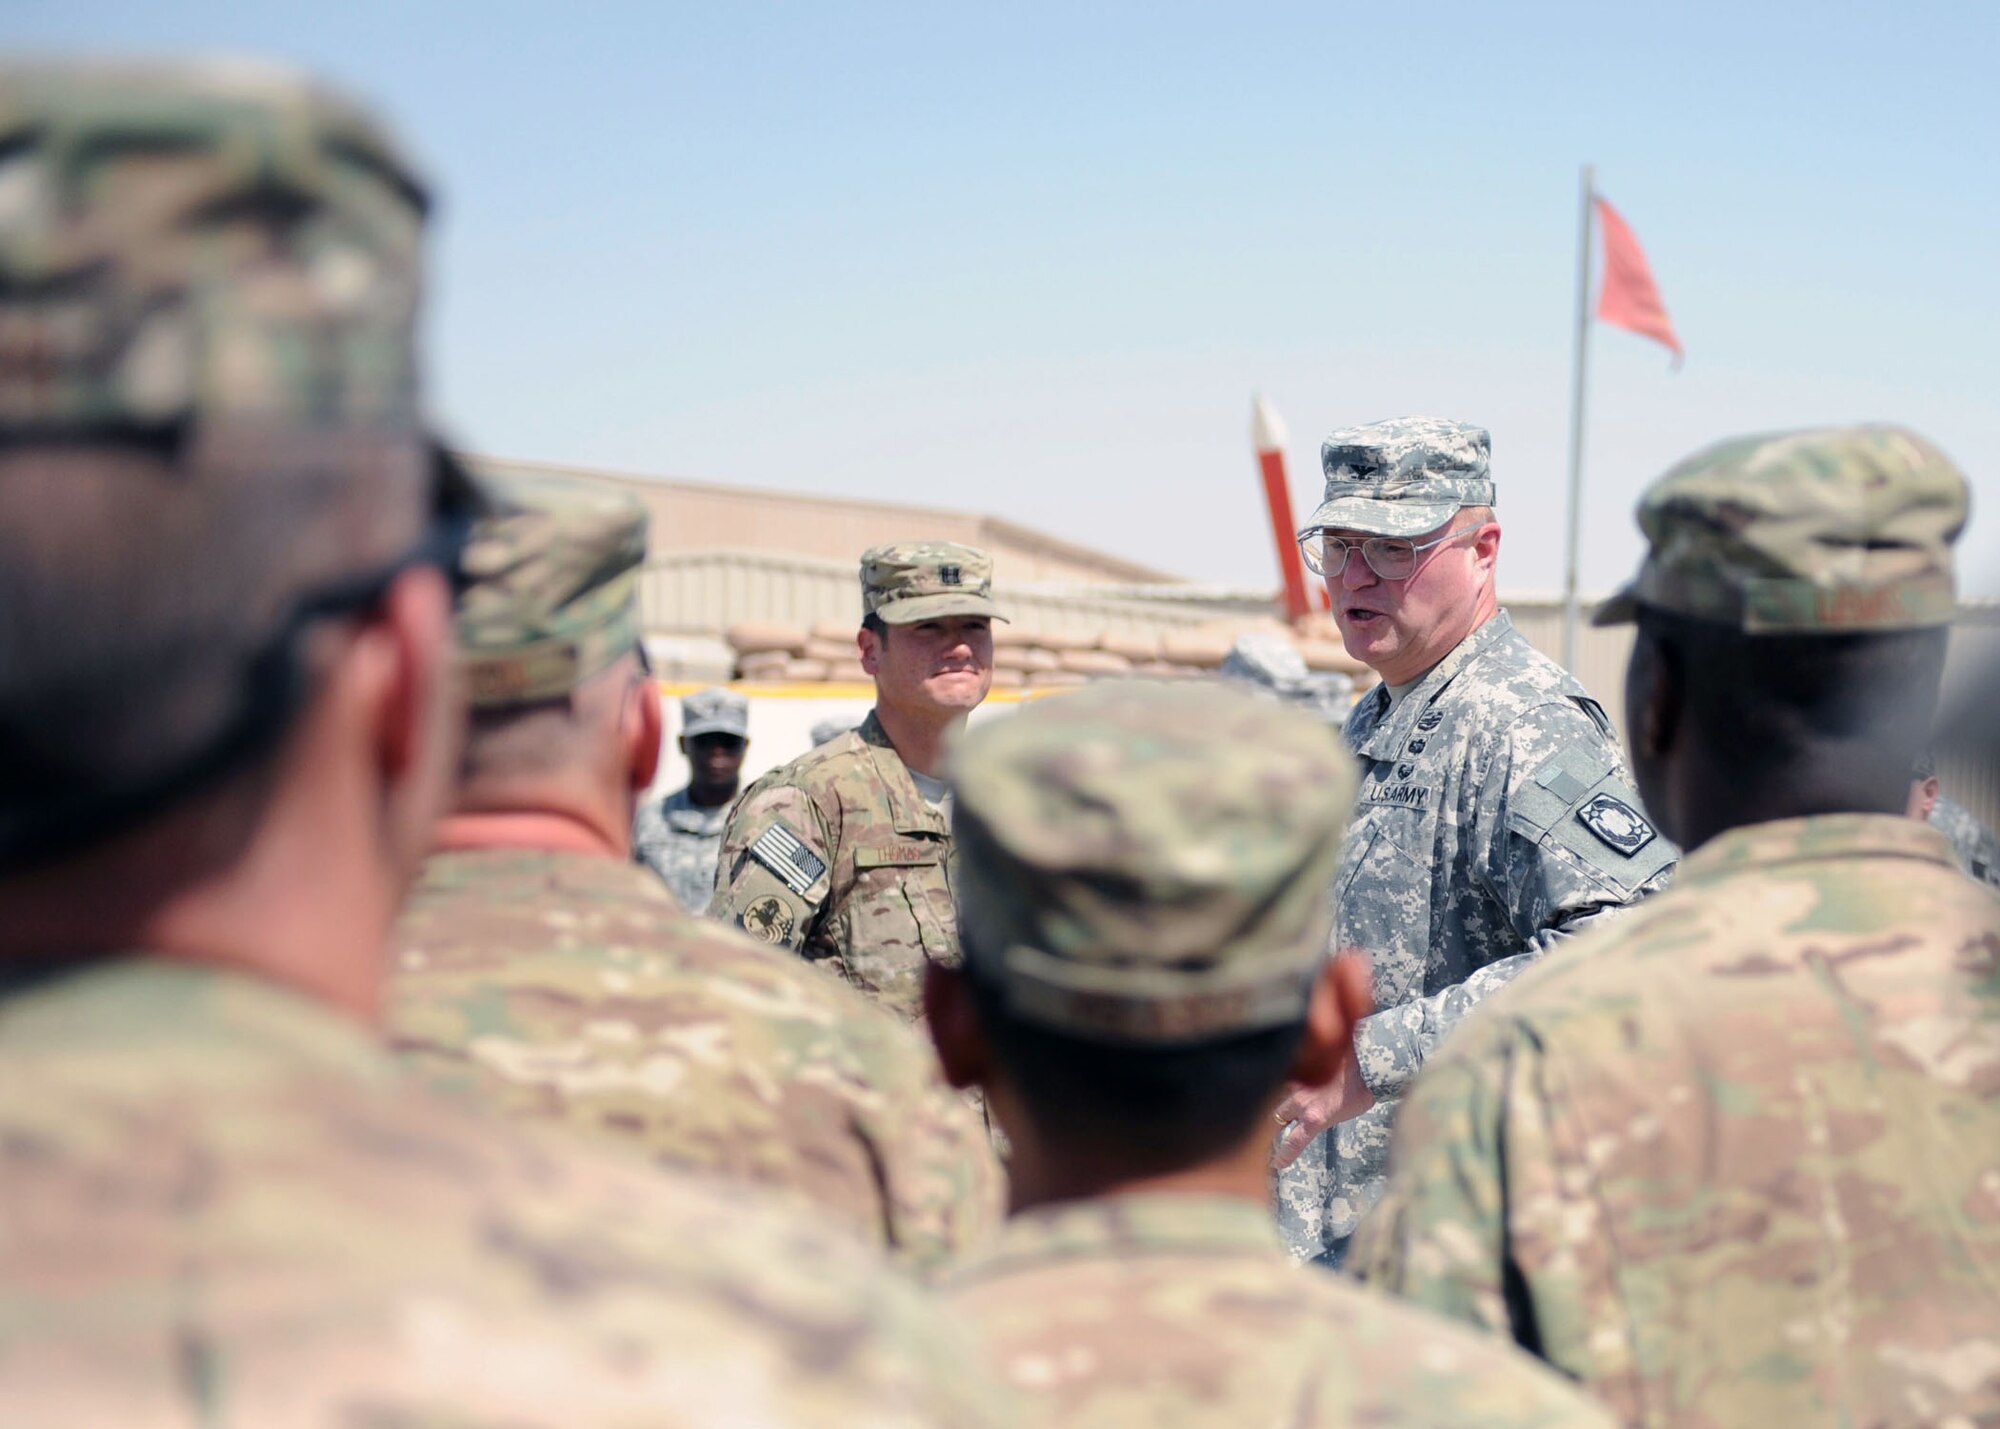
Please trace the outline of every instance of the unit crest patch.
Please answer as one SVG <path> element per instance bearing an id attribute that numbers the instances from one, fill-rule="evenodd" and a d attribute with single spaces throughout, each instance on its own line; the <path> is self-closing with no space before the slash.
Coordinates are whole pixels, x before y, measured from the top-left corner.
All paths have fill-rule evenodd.
<path id="1" fill-rule="evenodd" d="M 1638 811 L 1621 799 L 1608 793 L 1600 793 L 1590 798 L 1578 809 L 1576 817 L 1592 834 L 1609 847 L 1628 858 L 1634 855 L 1657 838 L 1657 831 Z"/>
<path id="2" fill-rule="evenodd" d="M 796 923 L 792 912 L 776 895 L 768 895 L 751 903 L 742 913 L 740 923 L 744 930 L 762 942 L 773 945 L 784 944 L 789 938 Z"/>

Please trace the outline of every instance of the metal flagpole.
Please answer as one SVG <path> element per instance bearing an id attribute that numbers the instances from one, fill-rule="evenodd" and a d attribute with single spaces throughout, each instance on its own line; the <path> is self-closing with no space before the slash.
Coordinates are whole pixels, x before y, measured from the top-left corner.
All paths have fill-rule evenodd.
<path id="1" fill-rule="evenodd" d="M 1574 675 L 1580 606 L 1579 587 L 1580 529 L 1587 350 L 1590 317 L 1589 300 L 1593 226 L 1594 168 L 1587 164 L 1582 167 L 1581 178 L 1574 362 L 1568 461 L 1568 491 L 1566 569 L 1560 663 Z"/>

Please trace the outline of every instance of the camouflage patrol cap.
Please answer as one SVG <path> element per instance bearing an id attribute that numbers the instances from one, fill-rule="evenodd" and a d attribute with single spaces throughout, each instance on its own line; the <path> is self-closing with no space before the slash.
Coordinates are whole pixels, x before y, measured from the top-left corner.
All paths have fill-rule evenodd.
<path id="1" fill-rule="evenodd" d="M 1015 1017 L 1088 1040 L 1156 1045 L 1205 1041 L 1284 1024 L 1302 1017 L 1331 923 L 1327 899 L 1356 788 L 1356 767 L 1324 723 L 1222 684 L 1113 681 L 1045 701 L 971 731 L 953 759 L 960 934 L 969 971 L 998 990 Z"/>
<path id="2" fill-rule="evenodd" d="M 747 739 L 749 717 L 748 702 L 744 697 L 721 687 L 711 687 L 686 696 L 681 702 L 682 722 L 681 737 L 694 738 L 709 734 L 724 734 Z"/>
<path id="3" fill-rule="evenodd" d="M 985 553 L 974 548 L 947 542 L 881 544 L 862 553 L 860 569 L 864 614 L 874 614 L 887 625 L 910 624 L 947 616 L 980 616 L 1004 620 L 991 596 L 992 561 Z"/>
<path id="4" fill-rule="evenodd" d="M 1728 439 L 1687 458 L 1655 482 L 1641 498 L 1637 515 L 1650 547 L 1635 578 L 1594 615 L 1596 625 L 1630 622 L 1641 605 L 1739 628 L 1749 634 L 1802 634 L 1909 629 L 1950 624 L 1955 612 L 1951 547 L 1966 523 L 1969 497 L 1964 478 L 1938 448 L 1914 433 L 1894 426 L 1870 425 Z"/>
<path id="5" fill-rule="evenodd" d="M 1300 533 L 1323 529 L 1346 529 L 1379 536 L 1409 538 L 1438 529 L 1465 506 L 1491 506 L 1495 500 L 1495 485 L 1489 473 L 1490 435 L 1481 427 L 1434 417 L 1406 417 L 1336 431 L 1323 441 L 1324 498 Z"/>
<path id="6" fill-rule="evenodd" d="M 560 477 L 521 474 L 487 479 L 484 485 L 491 511 L 476 524 L 462 560 L 463 588 L 456 619 L 461 664 L 468 674 L 470 699 L 477 706 L 494 707 L 552 698 L 569 692 L 639 645 L 637 582 L 646 547 L 647 511 L 637 497 L 617 489 Z"/>
<path id="7" fill-rule="evenodd" d="M 298 75 L 245 61 L 172 65 L 24 63 L 0 66 L 0 421 L 15 438 L 170 428 L 189 421 L 414 434 L 420 424 L 414 322 L 419 294 L 426 192 L 397 146 L 365 112 Z"/>

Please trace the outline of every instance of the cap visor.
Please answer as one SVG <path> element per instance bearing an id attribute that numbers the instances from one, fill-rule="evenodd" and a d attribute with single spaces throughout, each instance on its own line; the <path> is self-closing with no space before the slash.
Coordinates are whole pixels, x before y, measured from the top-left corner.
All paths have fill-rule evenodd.
<path id="1" fill-rule="evenodd" d="M 714 720 L 702 721 L 698 720 L 687 723 L 680 732 L 682 738 L 694 738 L 709 734 L 725 734 L 738 738 L 747 738 L 747 728 L 732 722 Z"/>
<path id="2" fill-rule="evenodd" d="M 950 616 L 977 616 L 1003 621 L 1007 621 L 989 597 L 967 594 L 945 593 L 913 597 L 884 604 L 874 612 L 885 625 L 905 625 Z"/>
<path id="3" fill-rule="evenodd" d="M 1598 606 L 1592 614 L 1590 623 L 1594 627 L 1601 627 L 1633 623 L 1640 603 L 1634 587 L 1628 585 Z"/>
<path id="4" fill-rule="evenodd" d="M 1457 503 L 1390 500 L 1353 496 L 1342 496 L 1325 501 L 1312 515 L 1302 530 L 1327 529 L 1349 530 L 1376 536 L 1411 538 L 1436 530 L 1452 519 L 1461 508 Z"/>

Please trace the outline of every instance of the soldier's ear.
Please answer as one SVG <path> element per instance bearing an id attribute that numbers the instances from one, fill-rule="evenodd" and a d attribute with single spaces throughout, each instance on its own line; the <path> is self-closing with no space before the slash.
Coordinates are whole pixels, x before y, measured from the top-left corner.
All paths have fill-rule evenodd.
<path id="1" fill-rule="evenodd" d="M 1307 1006 L 1304 1035 L 1288 1078 L 1308 1087 L 1324 1086 L 1334 1078 L 1350 1057 L 1356 1024 L 1374 1011 L 1371 970 L 1366 956 L 1350 950 L 1342 952 L 1322 965 L 1312 988 Z"/>
<path id="2" fill-rule="evenodd" d="M 859 659 L 865 673 L 872 677 L 878 673 L 881 646 L 879 637 L 875 631 L 862 627 L 857 633 L 857 643 Z"/>
<path id="3" fill-rule="evenodd" d="M 657 773 L 662 751 L 664 723 L 658 690 L 650 676 L 634 682 L 633 695 L 629 701 L 624 733 L 627 744 L 627 763 L 632 789 L 643 791 L 651 785 Z M 685 752 L 685 738 L 679 742 Z"/>
<path id="4" fill-rule="evenodd" d="M 1626 717 L 1634 761 L 1654 765 L 1671 751 L 1684 717 L 1685 682 L 1678 653 L 1641 624 L 1636 635 L 1627 670 L 1626 691 Z"/>
<path id="5" fill-rule="evenodd" d="M 922 994 L 924 1017 L 946 1079 L 953 1088 L 963 1089 L 984 1085 L 990 1072 L 991 1052 L 962 970 L 927 961 L 924 968 Z"/>

